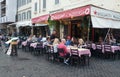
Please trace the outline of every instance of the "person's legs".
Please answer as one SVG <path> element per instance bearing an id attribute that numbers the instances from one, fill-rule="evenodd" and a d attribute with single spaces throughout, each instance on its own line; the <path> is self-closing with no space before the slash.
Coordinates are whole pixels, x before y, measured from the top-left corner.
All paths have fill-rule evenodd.
<path id="1" fill-rule="evenodd" d="M 15 55 L 17 55 L 17 45 L 14 46 L 15 51 Z"/>
<path id="2" fill-rule="evenodd" d="M 68 63 L 70 58 L 70 54 L 66 54 L 64 62 L 65 64 L 69 65 L 69 63 Z"/>

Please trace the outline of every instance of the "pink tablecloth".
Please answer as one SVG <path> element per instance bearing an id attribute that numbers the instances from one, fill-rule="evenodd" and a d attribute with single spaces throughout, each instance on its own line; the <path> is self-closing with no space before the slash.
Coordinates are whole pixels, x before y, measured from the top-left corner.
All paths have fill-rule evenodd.
<path id="1" fill-rule="evenodd" d="M 31 42 L 30 47 L 36 48 L 37 44 L 38 43 L 32 43 Z"/>
<path id="2" fill-rule="evenodd" d="M 27 41 L 23 41 L 22 44 L 24 46 L 28 45 L 27 44 Z"/>
<path id="3" fill-rule="evenodd" d="M 111 46 L 111 47 L 113 54 L 116 50 L 120 50 L 120 47 L 118 46 Z"/>
<path id="4" fill-rule="evenodd" d="M 111 52 L 113 52 L 113 54 L 116 50 L 120 50 L 120 47 L 118 46 L 111 46 Z M 104 45 L 102 45 L 102 51 L 104 54 Z M 96 48 L 95 46 L 94 51 Z M 100 46 L 99 44 L 98 46 Z"/>
<path id="5" fill-rule="evenodd" d="M 88 54 L 90 58 L 91 54 L 91 53 L 89 49 L 80 48 L 78 49 L 80 58 L 82 56 L 80 55 L 84 55 Z M 68 52 L 70 53 L 70 47 L 67 47 Z"/>

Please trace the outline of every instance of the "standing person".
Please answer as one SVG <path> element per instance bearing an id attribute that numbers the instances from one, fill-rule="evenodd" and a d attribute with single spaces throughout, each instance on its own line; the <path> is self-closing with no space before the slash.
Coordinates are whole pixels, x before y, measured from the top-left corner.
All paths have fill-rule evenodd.
<path id="1" fill-rule="evenodd" d="M 56 37 L 56 30 L 54 30 L 50 36 L 50 39 L 52 43 L 53 43 L 53 42 Z"/>
<path id="2" fill-rule="evenodd" d="M 18 55 L 17 50 L 17 44 L 18 44 L 17 40 L 12 40 L 11 44 L 12 46 L 12 50 L 10 55 L 13 56 L 15 55 L 16 57 Z"/>

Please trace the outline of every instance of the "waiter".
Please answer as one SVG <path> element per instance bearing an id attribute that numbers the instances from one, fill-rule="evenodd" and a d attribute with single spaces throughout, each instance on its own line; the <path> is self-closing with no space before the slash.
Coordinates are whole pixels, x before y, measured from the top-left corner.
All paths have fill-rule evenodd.
<path id="1" fill-rule="evenodd" d="M 10 56 L 17 56 L 18 55 L 17 52 L 17 44 L 18 44 L 17 40 L 12 40 L 11 44 L 12 48 Z"/>

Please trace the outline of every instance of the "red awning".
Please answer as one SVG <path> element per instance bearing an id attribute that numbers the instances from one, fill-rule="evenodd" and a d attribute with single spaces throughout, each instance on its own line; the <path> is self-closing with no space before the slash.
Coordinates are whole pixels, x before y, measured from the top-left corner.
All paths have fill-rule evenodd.
<path id="1" fill-rule="evenodd" d="M 81 7 L 69 10 L 61 12 L 55 13 L 50 15 L 52 20 L 56 20 L 68 18 L 74 18 L 72 17 L 83 16 L 91 14 L 90 13 L 90 6 L 83 6 L 85 7 Z M 48 20 L 49 14 L 41 16 L 40 16 L 32 19 L 32 23 L 35 23 L 44 22 Z"/>
<path id="2" fill-rule="evenodd" d="M 83 16 L 91 14 L 90 13 L 90 6 L 85 6 L 83 7 L 77 8 L 65 11 L 57 13 L 51 15 L 51 18 L 54 20 L 64 19 L 67 18 L 71 18 L 79 16 Z"/>
<path id="3" fill-rule="evenodd" d="M 44 22 L 48 20 L 49 14 L 41 16 L 40 16 L 32 19 L 32 23 L 35 23 Z"/>

